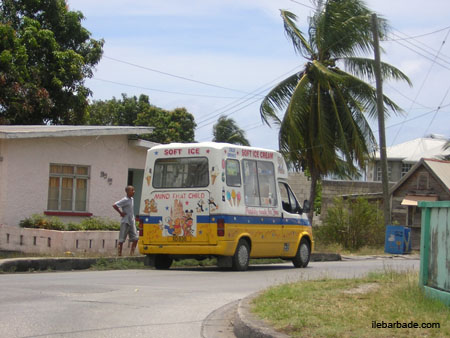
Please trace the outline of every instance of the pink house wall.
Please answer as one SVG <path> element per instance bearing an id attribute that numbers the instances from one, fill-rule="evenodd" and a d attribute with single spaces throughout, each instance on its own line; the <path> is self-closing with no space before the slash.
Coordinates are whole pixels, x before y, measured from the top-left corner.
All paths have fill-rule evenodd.
<path id="1" fill-rule="evenodd" d="M 118 215 L 111 207 L 113 203 L 124 196 L 124 187 L 127 185 L 128 168 L 144 169 L 147 148 L 134 146 L 133 141 L 129 141 L 127 135 L 117 136 L 61 137 L 30 138 L 20 139 L 0 139 L 0 146 L 0 209 L 0 224 L 17 226 L 21 220 L 36 213 L 41 214 L 47 210 L 49 171 L 50 163 L 86 165 L 90 166 L 90 176 L 88 190 L 88 212 L 95 216 L 106 217 L 118 220 Z M 83 217 L 61 217 L 64 222 L 79 222 Z M 101 172 L 107 173 L 107 177 L 112 179 L 111 185 L 106 178 L 100 177 Z"/>

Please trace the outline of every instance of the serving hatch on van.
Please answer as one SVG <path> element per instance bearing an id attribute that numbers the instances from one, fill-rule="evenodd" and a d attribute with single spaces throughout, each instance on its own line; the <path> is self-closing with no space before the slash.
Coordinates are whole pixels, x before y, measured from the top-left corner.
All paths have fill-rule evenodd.
<path id="1" fill-rule="evenodd" d="M 158 269 L 168 269 L 174 260 L 189 257 L 201 258 L 217 257 L 219 266 L 228 266 L 240 271 L 247 269 L 250 258 L 269 258 L 278 257 L 292 261 L 295 267 L 305 267 L 309 264 L 310 254 L 314 243 L 310 223 L 287 182 L 288 176 L 287 168 L 283 157 L 276 151 L 228 144 L 207 142 L 207 143 L 159 145 L 148 150 L 139 214 L 140 226 L 139 251 L 146 256 L 146 264 L 154 266 Z"/>

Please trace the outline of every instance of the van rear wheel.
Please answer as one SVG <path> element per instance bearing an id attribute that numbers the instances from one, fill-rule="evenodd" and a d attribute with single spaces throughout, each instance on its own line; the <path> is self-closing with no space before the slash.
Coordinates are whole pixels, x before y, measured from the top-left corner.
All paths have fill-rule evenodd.
<path id="1" fill-rule="evenodd" d="M 247 270 L 249 263 L 249 258 L 250 250 L 249 245 L 247 241 L 243 239 L 241 239 L 238 243 L 235 253 L 232 258 L 232 264 L 233 270 L 238 271 L 243 271 Z"/>
<path id="2" fill-rule="evenodd" d="M 155 268 L 164 270 L 169 269 L 173 261 L 173 259 L 167 255 L 156 255 L 155 260 Z"/>
<path id="3" fill-rule="evenodd" d="M 302 238 L 302 239 L 297 250 L 296 256 L 292 259 L 293 265 L 297 268 L 305 268 L 308 264 L 310 260 L 311 252 L 311 247 L 309 242 L 306 238 Z"/>

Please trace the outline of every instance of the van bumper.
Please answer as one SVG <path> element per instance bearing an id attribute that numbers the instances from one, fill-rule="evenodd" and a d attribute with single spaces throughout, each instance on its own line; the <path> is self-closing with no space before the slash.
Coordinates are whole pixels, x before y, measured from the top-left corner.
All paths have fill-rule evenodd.
<path id="1" fill-rule="evenodd" d="M 233 241 L 218 241 L 218 243 L 213 245 L 207 245 L 209 244 L 202 245 L 188 244 L 190 245 L 176 244 L 146 244 L 139 241 L 138 246 L 140 253 L 145 255 L 154 254 L 188 255 L 206 255 L 229 256 L 233 255 L 237 244 Z"/>

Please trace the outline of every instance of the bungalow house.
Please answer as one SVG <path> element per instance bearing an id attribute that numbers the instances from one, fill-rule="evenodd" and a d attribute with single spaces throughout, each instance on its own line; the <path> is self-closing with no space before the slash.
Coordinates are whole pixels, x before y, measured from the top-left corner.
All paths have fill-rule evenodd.
<path id="1" fill-rule="evenodd" d="M 419 201 L 435 201 L 450 200 L 450 161 L 446 161 L 434 159 L 421 159 L 391 189 L 391 203 L 392 221 L 401 225 L 406 226 L 411 228 L 412 249 L 419 249 L 420 245 L 421 223 L 421 209 L 417 206 Z"/>
<path id="2" fill-rule="evenodd" d="M 136 188 L 135 208 L 138 208 L 147 151 L 154 143 L 138 139 L 138 135 L 150 134 L 154 128 L 147 127 L 79 126 L 0 126 L 0 225 L 17 226 L 21 220 L 34 214 L 43 214 L 60 217 L 64 222 L 77 222 L 86 217 L 93 216 L 105 217 L 118 220 L 118 216 L 111 205 L 125 195 L 124 187 L 132 183 Z"/>
<path id="3" fill-rule="evenodd" d="M 408 173 L 409 170 L 422 158 L 439 158 L 444 155 L 450 155 L 450 149 L 446 150 L 442 149 L 447 141 L 448 140 L 440 135 L 432 135 L 423 138 L 419 138 L 409 141 L 387 148 L 388 177 L 390 182 L 397 182 Z M 366 174 L 367 181 L 380 182 L 381 180 L 381 168 L 380 153 L 376 152 L 374 161 L 370 162 Z"/>

